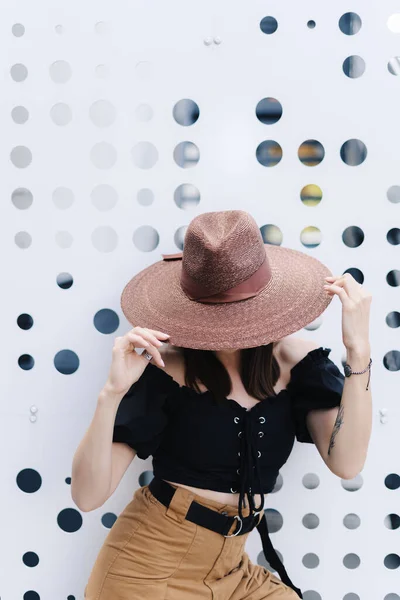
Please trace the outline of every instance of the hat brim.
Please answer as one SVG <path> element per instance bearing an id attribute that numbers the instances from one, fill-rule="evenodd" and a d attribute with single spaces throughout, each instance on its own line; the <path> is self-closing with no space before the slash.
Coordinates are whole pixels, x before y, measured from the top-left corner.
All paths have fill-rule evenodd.
<path id="1" fill-rule="evenodd" d="M 169 342 L 174 345 L 195 349 L 206 349 L 211 350 L 248 348 L 271 343 L 299 330 L 315 320 L 329 305 L 333 296 L 328 295 L 323 287 L 325 277 L 334 275 L 321 261 L 300 251 L 264 243 L 272 273 L 270 281 L 256 296 L 234 302 L 213 304 L 197 302 L 188 298 L 181 288 L 180 279 L 182 260 L 160 260 L 141 270 L 125 286 L 122 292 L 120 302 L 123 313 L 132 326 L 139 326 L 159 330 L 170 335 Z"/>

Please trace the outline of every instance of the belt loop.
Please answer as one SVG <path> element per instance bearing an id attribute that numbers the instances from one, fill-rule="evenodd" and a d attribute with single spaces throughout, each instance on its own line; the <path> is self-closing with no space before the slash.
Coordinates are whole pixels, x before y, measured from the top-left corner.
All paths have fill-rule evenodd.
<path id="1" fill-rule="evenodd" d="M 192 501 L 194 500 L 195 494 L 189 490 L 186 489 L 179 486 L 175 490 L 174 494 L 168 507 L 166 513 L 167 516 L 180 523 L 185 520 L 187 512 Z"/>

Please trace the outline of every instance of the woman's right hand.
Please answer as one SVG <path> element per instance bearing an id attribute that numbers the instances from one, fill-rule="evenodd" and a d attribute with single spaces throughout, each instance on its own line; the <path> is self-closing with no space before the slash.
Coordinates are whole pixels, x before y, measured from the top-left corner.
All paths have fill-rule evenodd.
<path id="1" fill-rule="evenodd" d="M 104 387 L 108 391 L 115 394 L 125 394 L 133 384 L 139 379 L 147 365 L 149 360 L 139 354 L 135 351 L 135 347 L 144 348 L 147 352 L 153 356 L 153 361 L 157 364 L 163 367 L 165 366 L 160 353 L 158 347 L 162 346 L 162 341 L 167 340 L 169 335 L 160 331 L 142 327 L 135 326 L 123 336 L 116 337 L 112 351 L 112 361 L 107 381 Z"/>

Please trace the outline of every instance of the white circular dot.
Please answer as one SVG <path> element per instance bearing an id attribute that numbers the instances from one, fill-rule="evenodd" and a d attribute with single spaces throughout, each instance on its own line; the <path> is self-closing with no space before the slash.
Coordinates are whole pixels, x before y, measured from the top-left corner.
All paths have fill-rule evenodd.
<path id="1" fill-rule="evenodd" d="M 72 190 L 68 188 L 60 186 L 53 190 L 52 197 L 53 202 L 56 207 L 63 210 L 68 208 L 73 205 L 74 199 L 74 194 Z"/>
<path id="2" fill-rule="evenodd" d="M 104 34 L 110 31 L 110 27 L 109 23 L 102 21 L 100 21 L 95 24 L 95 32 L 99 34 Z"/>
<path id="3" fill-rule="evenodd" d="M 154 68 L 153 63 L 151 63 L 147 61 L 142 61 L 137 64 L 135 68 L 135 71 L 137 79 L 144 81 L 152 78 L 154 74 Z"/>
<path id="4" fill-rule="evenodd" d="M 97 168 L 102 169 L 107 169 L 112 167 L 115 163 L 117 159 L 117 152 L 113 145 L 107 142 L 99 142 L 93 146 L 90 153 L 90 157 L 92 162 Z"/>
<path id="5" fill-rule="evenodd" d="M 11 115 L 14 122 L 18 124 L 23 124 L 27 121 L 29 117 L 29 113 L 27 109 L 23 106 L 15 106 L 12 110 Z"/>
<path id="6" fill-rule="evenodd" d="M 32 238 L 30 234 L 28 232 L 24 231 L 19 231 L 14 237 L 15 242 L 16 246 L 22 249 L 25 249 L 31 246 L 32 242 Z"/>
<path id="7" fill-rule="evenodd" d="M 149 225 L 144 225 L 137 228 L 133 235 L 133 243 L 137 249 L 143 252 L 151 252 L 158 246 L 159 242 L 159 235 L 156 229 Z"/>
<path id="8" fill-rule="evenodd" d="M 12 202 L 16 208 L 20 210 L 24 210 L 29 209 L 33 202 L 33 196 L 32 192 L 28 189 L 24 188 L 16 188 L 12 193 L 11 198 Z"/>
<path id="9" fill-rule="evenodd" d="M 101 78 L 105 78 L 109 76 L 109 68 L 107 65 L 103 64 L 100 64 L 95 67 L 95 73 L 97 77 Z"/>
<path id="10" fill-rule="evenodd" d="M 137 199 L 138 203 L 144 206 L 148 206 L 152 204 L 154 200 L 154 194 L 152 190 L 147 188 L 142 188 L 144 189 L 139 190 L 137 194 Z"/>
<path id="11" fill-rule="evenodd" d="M 23 36 L 25 32 L 25 28 L 23 24 L 19 23 L 15 23 L 12 27 L 12 32 L 15 37 L 19 37 Z"/>
<path id="12" fill-rule="evenodd" d="M 55 239 L 56 243 L 59 247 L 63 249 L 71 247 L 73 242 L 73 238 L 69 231 L 57 231 L 55 235 Z"/>
<path id="13" fill-rule="evenodd" d="M 135 113 L 136 117 L 138 121 L 142 122 L 146 122 L 150 121 L 153 117 L 154 112 L 153 111 L 152 107 L 147 104 L 141 104 L 136 108 Z"/>
<path id="14" fill-rule="evenodd" d="M 148 142 L 140 142 L 134 146 L 131 151 L 131 156 L 133 161 L 136 166 L 142 169 L 148 169 L 154 166 L 158 160 L 158 152 L 156 148 L 152 143 Z"/>
<path id="15" fill-rule="evenodd" d="M 26 79 L 28 75 L 28 70 L 27 68 L 24 64 L 18 63 L 11 66 L 10 72 L 12 79 L 17 82 L 21 82 L 25 80 Z"/>
<path id="16" fill-rule="evenodd" d="M 63 126 L 67 125 L 72 119 L 72 112 L 70 108 L 67 104 L 63 103 L 57 103 L 51 108 L 50 113 L 51 118 L 56 125 Z"/>
<path id="17" fill-rule="evenodd" d="M 71 67 L 69 63 L 63 60 L 58 60 L 51 64 L 49 70 L 50 76 L 52 80 L 56 83 L 65 83 L 70 79 L 72 75 L 72 71 Z"/>
<path id="18" fill-rule="evenodd" d="M 116 110 L 112 103 L 106 100 L 98 100 L 91 105 L 89 110 L 89 114 L 90 118 L 95 125 L 99 127 L 107 127 L 114 123 L 116 116 Z"/>
<path id="19" fill-rule="evenodd" d="M 117 204 L 118 200 L 118 195 L 115 189 L 111 185 L 105 184 L 100 184 L 93 189 L 91 193 L 91 199 L 93 204 L 98 210 L 102 211 L 106 211 L 111 209 Z"/>
<path id="20" fill-rule="evenodd" d="M 21 168 L 25 168 L 31 164 L 32 160 L 32 154 L 28 147 L 22 146 L 17 146 L 12 149 L 10 154 L 10 158 L 12 162 L 16 167 Z"/>
<path id="21" fill-rule="evenodd" d="M 112 227 L 108 226 L 100 226 L 93 231 L 91 236 L 92 244 L 98 251 L 103 252 L 109 252 L 113 251 L 117 247 L 118 241 L 118 237 L 116 231 Z"/>

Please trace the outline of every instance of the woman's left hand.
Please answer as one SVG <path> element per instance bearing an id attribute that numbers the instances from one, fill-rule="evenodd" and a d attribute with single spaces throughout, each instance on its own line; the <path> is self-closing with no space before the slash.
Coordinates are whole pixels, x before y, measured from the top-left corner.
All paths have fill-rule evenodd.
<path id="1" fill-rule="evenodd" d="M 369 329 L 370 307 L 372 298 L 372 294 L 364 289 L 362 285 L 358 283 L 350 273 L 346 273 L 340 276 L 325 277 L 326 283 L 323 288 L 330 294 L 336 294 L 340 299 L 342 303 L 342 336 L 345 347 L 349 350 L 363 350 L 370 347 L 369 338 Z"/>

